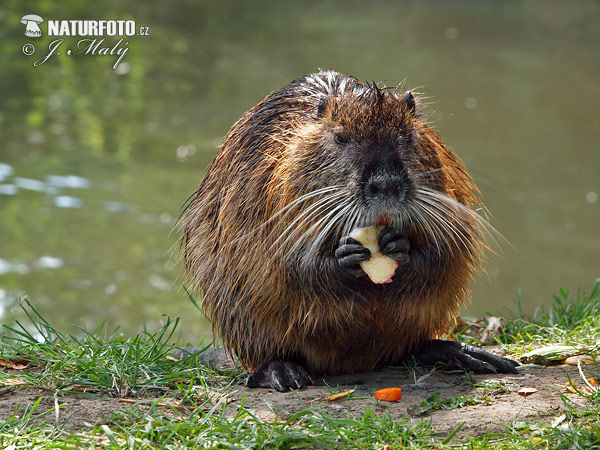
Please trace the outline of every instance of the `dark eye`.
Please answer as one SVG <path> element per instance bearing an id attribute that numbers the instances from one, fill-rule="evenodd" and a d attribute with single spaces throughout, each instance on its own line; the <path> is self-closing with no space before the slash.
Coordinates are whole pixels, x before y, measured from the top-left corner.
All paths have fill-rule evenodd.
<path id="1" fill-rule="evenodd" d="M 334 136 L 334 140 L 336 143 L 337 144 L 342 145 L 347 143 L 348 141 L 346 137 L 341 133 L 335 133 Z"/>

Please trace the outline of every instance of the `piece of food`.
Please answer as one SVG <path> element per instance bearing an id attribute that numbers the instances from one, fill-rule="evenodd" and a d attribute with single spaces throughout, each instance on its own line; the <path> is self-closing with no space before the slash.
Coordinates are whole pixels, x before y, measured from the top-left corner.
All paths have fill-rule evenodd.
<path id="1" fill-rule="evenodd" d="M 363 228 L 356 228 L 350 233 L 350 237 L 354 238 L 364 246 L 370 250 L 371 254 L 370 259 L 360 262 L 360 266 L 373 282 L 377 284 L 390 283 L 399 263 L 393 259 L 381 253 L 378 246 L 378 238 L 380 231 L 384 228 L 381 226 L 371 226 Z"/>
<path id="2" fill-rule="evenodd" d="M 522 387 L 518 392 L 517 390 L 518 394 L 525 397 L 533 394 L 537 392 L 538 391 L 536 388 L 532 388 Z"/>
<path id="3" fill-rule="evenodd" d="M 402 395 L 402 389 L 399 387 L 395 387 L 391 388 L 386 388 L 380 389 L 375 392 L 375 399 L 380 400 L 386 401 L 393 402 L 400 400 Z"/>

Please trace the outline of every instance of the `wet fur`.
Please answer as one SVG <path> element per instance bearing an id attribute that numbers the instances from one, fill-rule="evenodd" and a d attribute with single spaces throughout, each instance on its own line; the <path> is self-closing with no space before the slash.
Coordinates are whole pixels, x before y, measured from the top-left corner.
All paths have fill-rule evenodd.
<path id="1" fill-rule="evenodd" d="M 480 206 L 476 188 L 460 161 L 419 114 L 410 98 L 374 85 L 364 85 L 353 78 L 333 72 L 321 72 L 300 79 L 266 96 L 231 128 L 185 214 L 182 243 L 190 287 L 203 292 L 203 305 L 215 332 L 249 372 L 273 358 L 289 359 L 305 365 L 312 374 L 332 374 L 368 371 L 385 364 L 394 363 L 449 330 L 458 306 L 467 296 L 472 274 L 478 269 L 485 223 L 474 211 Z M 398 269 L 391 284 L 375 285 L 367 279 L 350 277 L 332 256 L 340 239 L 356 226 L 370 226 L 383 215 L 389 217 L 390 225 L 404 230 L 410 242 L 409 262 Z M 401 204 L 369 204 L 360 194 L 365 178 L 390 168 L 406 180 Z"/>

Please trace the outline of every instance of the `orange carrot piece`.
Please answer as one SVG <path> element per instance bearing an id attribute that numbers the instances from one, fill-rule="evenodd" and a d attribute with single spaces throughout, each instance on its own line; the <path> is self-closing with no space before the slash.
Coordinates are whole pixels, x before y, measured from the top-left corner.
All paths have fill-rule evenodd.
<path id="1" fill-rule="evenodd" d="M 402 389 L 398 387 L 394 387 L 392 388 L 388 388 L 380 389 L 375 392 L 375 399 L 380 400 L 386 401 L 393 402 L 400 400 L 402 393 Z"/>

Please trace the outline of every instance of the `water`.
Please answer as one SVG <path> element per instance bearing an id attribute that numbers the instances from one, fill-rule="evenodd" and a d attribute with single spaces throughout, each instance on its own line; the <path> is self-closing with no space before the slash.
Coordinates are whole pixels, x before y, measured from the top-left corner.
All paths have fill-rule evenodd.
<path id="1" fill-rule="evenodd" d="M 598 2 L 371 2 L 240 2 L 127 2 L 127 8 L 110 1 L 85 6 L 80 2 L 23 4 L 10 0 L 0 5 L 0 321 L 9 324 L 21 316 L 16 300 L 25 293 L 51 322 L 72 332 L 71 325 L 85 323 L 89 329 L 106 320 L 110 328 L 119 325 L 126 336 L 143 328 L 156 329 L 166 315 L 182 317 L 181 338 L 195 343 L 209 328 L 182 290 L 176 253 L 170 253 L 178 234 L 170 232 L 186 198 L 194 191 L 225 133 L 236 120 L 268 92 L 319 68 L 332 68 L 361 78 L 416 87 L 429 97 L 428 118 L 469 167 L 494 217 L 492 222 L 515 248 L 504 245 L 502 256 L 489 255 L 486 275 L 478 277 L 471 302 L 463 311 L 471 315 L 498 311 L 512 304 L 520 287 L 526 312 L 548 303 L 558 288 L 589 287 L 600 274 L 599 203 L 600 74 L 600 14 Z M 59 54 L 36 68 L 32 62 L 46 53 L 53 38 L 27 39 L 19 17 L 31 11 L 47 19 L 132 19 L 149 28 L 150 36 L 129 37 L 129 51 L 115 71 L 113 56 Z M 25 56 L 21 48 L 26 42 L 36 45 L 36 55 Z M 66 36 L 63 45 L 75 46 L 78 38 Z"/>

